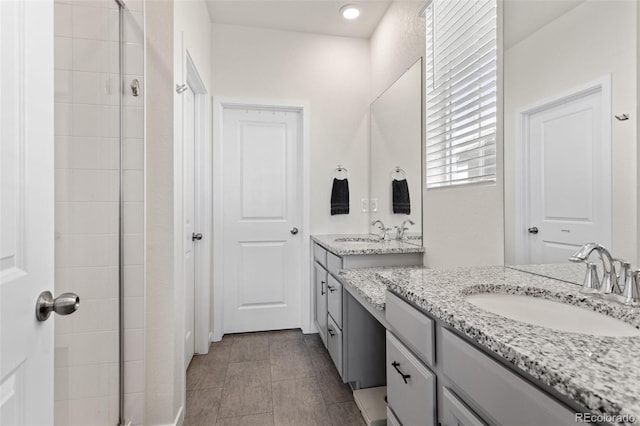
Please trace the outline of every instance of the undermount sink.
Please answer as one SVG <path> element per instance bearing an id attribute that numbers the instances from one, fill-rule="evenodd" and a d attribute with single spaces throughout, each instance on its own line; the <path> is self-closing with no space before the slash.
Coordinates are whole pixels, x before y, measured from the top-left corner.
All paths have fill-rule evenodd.
<path id="1" fill-rule="evenodd" d="M 586 334 L 596 336 L 620 337 L 629 336 L 640 336 L 640 331 L 629 324 L 600 313 L 583 308 L 538 297 L 520 295 L 493 293 L 482 293 L 466 296 L 466 301 L 484 310 L 504 317 L 533 325 L 544 327 L 560 331 Z"/>
<path id="2" fill-rule="evenodd" d="M 378 243 L 382 240 L 378 239 L 371 238 L 357 237 L 343 237 L 341 238 L 337 238 L 333 241 L 338 242 L 360 243 L 368 243 L 366 244 L 374 243 Z"/>

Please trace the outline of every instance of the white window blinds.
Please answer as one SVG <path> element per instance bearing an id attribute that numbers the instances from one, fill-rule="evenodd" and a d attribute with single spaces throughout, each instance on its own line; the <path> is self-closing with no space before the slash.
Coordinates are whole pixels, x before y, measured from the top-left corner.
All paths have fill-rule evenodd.
<path id="1" fill-rule="evenodd" d="M 425 11 L 427 33 L 426 38 L 426 182 L 428 188 L 491 181 L 496 179 L 496 126 L 497 104 L 497 0 L 433 0 Z"/>

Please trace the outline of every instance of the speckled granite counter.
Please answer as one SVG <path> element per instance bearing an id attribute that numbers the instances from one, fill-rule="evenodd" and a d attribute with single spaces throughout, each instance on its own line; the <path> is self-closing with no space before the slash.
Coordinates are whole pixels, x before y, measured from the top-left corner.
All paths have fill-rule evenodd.
<path id="1" fill-rule="evenodd" d="M 414 243 L 406 242 L 395 240 L 379 241 L 377 236 L 366 234 L 347 234 L 337 235 L 312 235 L 311 239 L 326 249 L 339 256 L 352 255 L 387 254 L 418 253 L 424 253 L 424 247 Z"/>
<path id="2" fill-rule="evenodd" d="M 559 280 L 578 285 L 582 285 L 586 272 L 586 265 L 583 263 L 573 263 L 567 262 L 560 264 L 544 264 L 522 265 L 508 265 L 509 268 L 518 270 Z M 602 267 L 598 264 L 599 276 L 602 277 Z"/>
<path id="3" fill-rule="evenodd" d="M 454 328 L 531 376 L 596 413 L 615 415 L 631 415 L 640 420 L 640 337 L 601 337 L 557 331 L 512 320 L 483 310 L 464 300 L 466 295 L 486 292 L 530 295 L 573 304 L 604 313 L 640 328 L 640 310 L 579 293 L 580 287 L 552 279 L 503 267 L 462 268 L 449 270 L 432 270 L 424 268 L 407 268 L 397 267 L 373 272 L 389 289 Z"/>
<path id="4" fill-rule="evenodd" d="M 345 270 L 343 269 L 339 271 L 338 276 L 343 285 L 348 286 L 361 296 L 374 308 L 380 311 L 384 311 L 385 307 L 385 294 L 387 287 L 386 285 L 377 274 L 388 270 L 397 269 L 397 267 L 375 267 L 371 268 L 365 268 Z M 422 269 L 418 266 L 413 267 L 402 267 L 405 269 Z"/>

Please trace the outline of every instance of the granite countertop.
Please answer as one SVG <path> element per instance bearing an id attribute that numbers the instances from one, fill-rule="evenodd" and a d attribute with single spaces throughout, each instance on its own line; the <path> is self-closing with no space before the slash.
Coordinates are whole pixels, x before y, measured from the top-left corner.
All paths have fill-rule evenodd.
<path id="1" fill-rule="evenodd" d="M 334 234 L 332 235 L 311 235 L 312 240 L 331 252 L 339 256 L 352 255 L 386 254 L 403 253 L 423 253 L 425 248 L 420 245 L 415 243 L 405 241 L 393 240 L 378 241 L 379 237 L 369 234 Z"/>
<path id="2" fill-rule="evenodd" d="M 380 311 L 384 311 L 385 305 L 387 286 L 377 274 L 388 270 L 397 269 L 397 267 L 372 267 L 370 268 L 348 269 L 342 269 L 338 271 L 338 277 L 342 284 L 350 287 L 363 297 L 373 308 Z M 403 269 L 421 269 L 421 266 L 408 266 Z"/>
<path id="3" fill-rule="evenodd" d="M 513 320 L 483 310 L 464 300 L 467 295 L 488 292 L 530 295 L 580 306 L 606 314 L 640 328 L 640 308 L 627 306 L 579 293 L 580 286 L 500 266 L 438 270 L 400 267 L 388 268 L 373 272 L 389 289 L 498 355 L 519 369 L 594 412 L 612 415 L 630 415 L 640 419 L 640 337 L 603 337 L 558 331 Z M 363 275 L 354 275 L 356 281 L 367 278 Z M 363 292 L 368 287 L 361 285 Z"/>
<path id="4" fill-rule="evenodd" d="M 508 265 L 508 267 L 514 269 L 559 280 L 578 285 L 582 285 L 586 272 L 586 265 L 583 263 L 575 263 L 565 262 L 567 263 L 555 264 L 543 264 L 521 265 Z M 598 265 L 598 273 L 599 277 L 603 277 L 601 265 Z"/>

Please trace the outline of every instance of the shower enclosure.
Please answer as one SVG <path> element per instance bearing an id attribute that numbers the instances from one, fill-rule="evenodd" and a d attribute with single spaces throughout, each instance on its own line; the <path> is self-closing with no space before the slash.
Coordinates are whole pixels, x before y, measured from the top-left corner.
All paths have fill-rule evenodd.
<path id="1" fill-rule="evenodd" d="M 55 295 L 73 291 L 80 297 L 80 306 L 76 314 L 55 317 L 54 417 L 56 425 L 98 425 L 143 424 L 144 420 L 144 80 L 144 10 L 142 1 L 114 0 L 54 0 L 55 126 Z"/>

